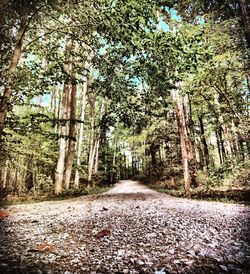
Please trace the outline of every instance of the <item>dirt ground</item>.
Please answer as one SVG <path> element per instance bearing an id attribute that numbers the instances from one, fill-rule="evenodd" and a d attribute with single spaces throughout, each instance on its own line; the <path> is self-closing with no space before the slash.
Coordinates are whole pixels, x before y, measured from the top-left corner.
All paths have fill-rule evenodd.
<path id="1" fill-rule="evenodd" d="M 135 181 L 126 180 L 118 183 L 115 187 L 105 194 L 95 195 L 68 200 L 52 202 L 44 202 L 11 206 L 1 210 L 0 225 L 0 273 L 62 273 L 66 274 L 75 273 L 89 273 L 93 274 L 104 273 L 154 273 L 158 274 L 177 273 L 250 273 L 250 207 L 243 205 L 227 204 L 216 202 L 198 201 L 176 198 L 153 191 Z"/>

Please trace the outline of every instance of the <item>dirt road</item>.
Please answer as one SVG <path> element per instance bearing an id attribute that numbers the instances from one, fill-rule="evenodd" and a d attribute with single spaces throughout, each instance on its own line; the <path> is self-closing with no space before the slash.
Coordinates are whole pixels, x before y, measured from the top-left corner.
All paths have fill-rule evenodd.
<path id="1" fill-rule="evenodd" d="M 127 181 L 119 182 L 112 190 L 104 194 L 78 198 L 70 200 L 11 206 L 6 210 L 10 213 L 9 217 L 0 219 L 0 273 L 62 273 L 66 274 L 75 273 L 89 273 L 93 274 L 102 273 L 181 273 L 250 273 L 250 232 L 249 226 L 250 208 L 243 205 L 229 204 L 173 198 L 167 195 L 161 194 L 147 188 L 134 181 Z"/>

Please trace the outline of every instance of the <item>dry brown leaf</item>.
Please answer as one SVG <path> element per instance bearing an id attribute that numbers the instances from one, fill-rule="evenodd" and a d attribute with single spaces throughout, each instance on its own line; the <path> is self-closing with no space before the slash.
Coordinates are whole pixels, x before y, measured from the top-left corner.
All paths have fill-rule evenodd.
<path id="1" fill-rule="evenodd" d="M 106 236 L 110 236 L 111 235 L 111 231 L 108 229 L 104 229 L 100 231 L 96 234 L 96 238 L 101 238 Z"/>
<path id="2" fill-rule="evenodd" d="M 55 247 L 52 245 L 48 243 L 43 243 L 37 246 L 37 248 L 38 251 L 47 251 L 51 252 L 55 250 Z"/>
<path id="3" fill-rule="evenodd" d="M 9 215 L 9 212 L 1 210 L 0 213 L 0 219 L 6 218 L 9 217 L 10 213 Z"/>

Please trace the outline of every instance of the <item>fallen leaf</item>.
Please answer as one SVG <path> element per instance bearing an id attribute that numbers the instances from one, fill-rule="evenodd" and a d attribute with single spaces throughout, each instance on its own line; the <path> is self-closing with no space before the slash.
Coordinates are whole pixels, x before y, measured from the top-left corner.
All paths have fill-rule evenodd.
<path id="1" fill-rule="evenodd" d="M 10 213 L 9 215 L 9 212 L 1 210 L 0 213 L 0 219 L 6 218 L 9 217 Z"/>
<path id="2" fill-rule="evenodd" d="M 48 243 L 43 243 L 37 246 L 37 248 L 38 251 L 47 251 L 51 252 L 55 250 L 55 247 L 52 245 Z"/>
<path id="3" fill-rule="evenodd" d="M 111 235 L 111 231 L 108 229 L 104 229 L 100 231 L 96 234 L 96 238 L 101 238 L 106 236 L 110 236 Z"/>

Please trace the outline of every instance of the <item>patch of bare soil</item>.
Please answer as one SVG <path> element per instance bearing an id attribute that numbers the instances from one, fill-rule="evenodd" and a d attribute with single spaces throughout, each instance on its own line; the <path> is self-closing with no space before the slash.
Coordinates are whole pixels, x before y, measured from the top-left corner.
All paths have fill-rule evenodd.
<path id="1" fill-rule="evenodd" d="M 216 202 L 196 201 L 171 197 L 151 190 L 135 181 L 120 181 L 115 188 L 104 194 L 63 201 L 49 202 L 11 206 L 7 209 L 0 211 L 0 273 L 62 273 L 66 274 L 75 273 L 89 273 L 93 274 L 104 273 L 200 273 L 250 273 L 250 231 L 249 226 L 250 208 L 244 205 L 226 204 Z"/>

